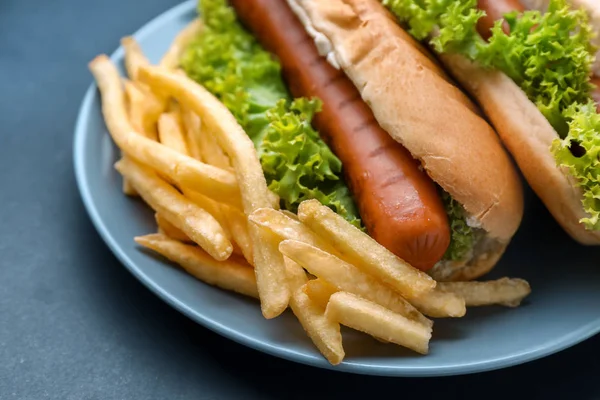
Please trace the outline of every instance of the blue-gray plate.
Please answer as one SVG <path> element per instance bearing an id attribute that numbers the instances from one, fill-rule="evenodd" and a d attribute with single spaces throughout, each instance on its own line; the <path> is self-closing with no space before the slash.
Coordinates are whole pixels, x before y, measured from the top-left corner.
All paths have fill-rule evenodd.
<path id="1" fill-rule="evenodd" d="M 134 236 L 154 232 L 156 228 L 152 212 L 140 201 L 122 195 L 120 177 L 112 166 L 119 155 L 107 132 L 101 113 L 100 98 L 95 85 L 91 85 L 82 103 L 75 131 L 74 160 L 77 180 L 82 198 L 93 223 L 110 248 L 133 275 L 173 307 L 204 326 L 239 343 L 272 355 L 313 366 L 363 374 L 394 376 L 435 376 L 464 374 L 503 368 L 540 358 L 572 346 L 600 331 L 600 249 L 580 246 L 570 239 L 558 226 L 528 188 L 525 215 L 522 225 L 505 255 L 489 277 L 513 276 L 527 279 L 532 287 L 532 293 L 520 307 L 513 309 L 498 307 L 470 309 L 465 318 L 436 321 L 429 355 L 421 356 L 396 346 L 380 343 L 358 332 L 343 330 L 346 358 L 342 364 L 333 367 L 322 357 L 289 311 L 274 320 L 263 319 L 257 302 L 204 284 L 162 259 L 137 247 L 133 240 Z M 179 30 L 195 16 L 195 0 L 179 5 L 152 20 L 134 35 L 151 61 L 157 62 Z M 122 68 L 123 51 L 120 47 L 111 57 Z"/>

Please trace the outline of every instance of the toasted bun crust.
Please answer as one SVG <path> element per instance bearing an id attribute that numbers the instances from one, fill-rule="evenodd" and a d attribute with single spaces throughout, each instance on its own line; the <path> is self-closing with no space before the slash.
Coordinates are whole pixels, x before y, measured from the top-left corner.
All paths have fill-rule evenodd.
<path id="1" fill-rule="evenodd" d="M 395 22 L 391 15 L 379 2 L 372 0 L 287 0 L 298 15 L 298 8 L 305 14 L 301 19 L 309 32 L 318 32 L 323 50 L 323 42 L 329 42 L 331 54 L 323 54 L 335 60 L 360 91 L 362 98 L 370 105 L 379 124 L 397 141 L 406 147 L 436 182 L 456 199 L 490 236 L 506 243 L 520 226 L 523 212 L 523 191 L 516 169 L 491 126 L 481 117 L 479 109 L 462 91 L 455 86 L 433 58 Z"/>
<path id="2" fill-rule="evenodd" d="M 600 244 L 600 232 L 586 230 L 579 220 L 586 216 L 582 206 L 582 194 L 566 172 L 557 167 L 555 160 L 549 149 L 553 140 L 559 136 L 543 115 L 520 88 L 502 72 L 485 70 L 460 56 L 454 55 L 442 55 L 440 58 L 452 74 L 479 103 L 516 161 L 529 184 L 561 226 L 578 242 L 589 245 Z"/>
<path id="3" fill-rule="evenodd" d="M 574 9 L 579 9 L 583 8 L 587 13 L 589 18 L 589 22 L 597 36 L 591 40 L 596 47 L 600 47 L 600 0 L 568 0 L 568 1 Z M 525 7 L 529 9 L 538 10 L 542 12 L 546 11 L 550 0 L 520 0 Z M 596 54 L 596 58 L 592 68 L 595 75 L 600 75 L 600 49 Z"/>

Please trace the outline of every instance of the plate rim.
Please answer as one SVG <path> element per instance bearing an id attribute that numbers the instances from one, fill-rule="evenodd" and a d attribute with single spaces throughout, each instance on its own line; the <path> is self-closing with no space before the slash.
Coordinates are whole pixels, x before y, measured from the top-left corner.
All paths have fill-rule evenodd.
<path id="1" fill-rule="evenodd" d="M 341 372 L 363 375 L 395 377 L 436 377 L 466 375 L 503 369 L 541 359 L 581 343 L 600 332 L 600 323 L 593 321 L 553 341 L 550 345 L 544 344 L 529 350 L 479 362 L 457 364 L 439 367 L 431 366 L 376 366 L 362 363 L 358 361 L 344 361 L 335 367 L 320 356 L 311 356 L 273 345 L 222 324 L 188 306 L 174 295 L 163 289 L 159 283 L 147 276 L 139 266 L 132 260 L 107 228 L 97 207 L 85 172 L 86 168 L 85 151 L 88 134 L 85 129 L 97 91 L 97 86 L 93 80 L 86 90 L 78 111 L 74 128 L 73 149 L 73 163 L 77 187 L 85 209 L 95 229 L 109 249 L 134 277 L 164 302 L 190 319 L 221 336 L 259 352 L 300 364 Z M 133 33 L 133 37 L 141 41 L 147 35 L 157 29 L 160 25 L 195 9 L 197 0 L 187 0 L 166 10 L 148 21 Z M 122 46 L 119 45 L 110 55 L 112 62 L 120 62 L 124 54 Z"/>

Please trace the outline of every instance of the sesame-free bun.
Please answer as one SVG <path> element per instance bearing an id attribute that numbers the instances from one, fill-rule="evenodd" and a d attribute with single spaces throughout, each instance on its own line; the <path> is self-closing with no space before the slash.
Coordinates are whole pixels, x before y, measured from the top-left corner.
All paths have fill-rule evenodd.
<path id="1" fill-rule="evenodd" d="M 478 102 L 513 156 L 528 183 L 552 215 L 568 234 L 581 244 L 590 245 L 600 244 L 600 232 L 588 230 L 578 221 L 586 216 L 582 206 L 582 194 L 566 171 L 558 167 L 550 148 L 553 141 L 559 137 L 557 133 L 536 106 L 529 100 L 524 92 L 508 77 L 503 72 L 486 70 L 458 55 L 443 55 L 439 57 L 453 75 Z"/>
<path id="2" fill-rule="evenodd" d="M 471 263 L 458 263 L 440 262 L 433 270 L 433 275 L 453 280 L 465 278 L 474 279 L 493 268 L 518 228 L 523 215 L 523 191 L 516 168 L 493 129 L 482 116 L 479 108 L 452 81 L 431 54 L 402 29 L 388 11 L 377 0 L 287 0 L 317 44 L 322 54 L 334 65 L 341 67 L 358 89 L 364 101 L 370 106 L 379 125 L 421 162 L 424 169 L 433 180 L 465 208 L 472 225 L 486 231 L 486 254 L 474 252 Z"/>

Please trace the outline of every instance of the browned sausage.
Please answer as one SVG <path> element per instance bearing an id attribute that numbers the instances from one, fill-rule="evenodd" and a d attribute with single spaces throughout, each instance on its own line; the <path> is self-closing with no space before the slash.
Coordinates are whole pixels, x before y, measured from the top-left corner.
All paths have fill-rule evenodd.
<path id="1" fill-rule="evenodd" d="M 314 126 L 343 163 L 346 179 L 357 203 L 361 216 L 370 235 L 382 245 L 417 268 L 427 270 L 442 258 L 450 242 L 450 233 L 447 215 L 435 185 L 427 175 L 419 169 L 419 162 L 413 159 L 410 153 L 379 126 L 370 108 L 361 98 L 357 89 L 342 71 L 335 69 L 320 55 L 313 41 L 286 2 L 282 0 L 230 0 L 242 23 L 255 35 L 262 45 L 278 57 L 282 65 L 282 72 L 292 94 L 296 97 L 319 97 L 323 103 L 322 111 L 315 116 Z"/>
<path id="2" fill-rule="evenodd" d="M 505 14 L 514 11 L 525 11 L 525 9 L 521 3 L 517 0 L 478 0 L 478 9 L 485 11 L 486 15 L 478 20 L 477 29 L 480 35 L 486 40 L 490 37 L 491 33 L 490 30 L 496 21 L 502 19 Z M 503 22 L 503 30 L 508 34 L 509 28 L 506 22 Z"/>

